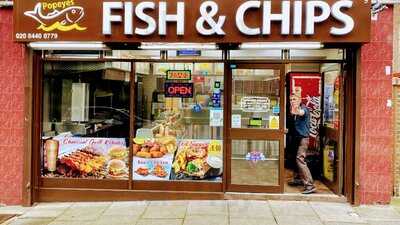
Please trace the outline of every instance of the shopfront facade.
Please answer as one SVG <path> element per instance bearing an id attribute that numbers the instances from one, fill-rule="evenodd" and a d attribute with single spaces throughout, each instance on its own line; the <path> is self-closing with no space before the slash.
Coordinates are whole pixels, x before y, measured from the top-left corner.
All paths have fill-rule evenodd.
<path id="1" fill-rule="evenodd" d="M 316 165 L 321 182 L 333 193 L 355 203 L 388 202 L 393 184 L 390 171 L 392 163 L 385 163 L 391 156 L 382 153 L 381 160 L 372 167 L 369 162 L 376 162 L 367 152 L 375 145 L 374 138 L 390 153 L 392 149 L 387 136 L 391 128 L 383 121 L 392 117 L 379 87 L 374 93 L 364 92 L 379 81 L 386 84 L 385 79 L 369 79 L 367 74 L 381 73 L 376 67 L 370 67 L 370 62 L 379 62 L 384 69 L 391 55 L 387 50 L 388 44 L 377 38 L 383 32 L 376 28 L 384 24 L 390 32 L 391 8 L 383 12 L 386 16 L 370 23 L 370 4 L 349 1 L 316 1 L 309 3 L 299 1 L 265 2 L 257 1 L 239 1 L 232 5 L 224 1 L 160 2 L 101 2 L 91 5 L 77 1 L 55 2 L 24 2 L 15 3 L 14 45 L 22 49 L 26 45 L 25 61 L 20 64 L 24 69 L 24 130 L 22 170 L 19 175 L 23 181 L 15 198 L 26 204 L 42 201 L 72 201 L 158 199 L 210 199 L 255 198 L 251 193 L 287 193 L 285 163 L 287 98 L 292 93 L 300 94 L 312 108 L 312 120 L 315 131 L 314 143 L 316 155 L 310 165 Z M 383 134 L 371 136 L 368 121 L 378 118 L 382 120 L 379 127 Z M 47 22 L 45 13 L 65 13 L 64 20 Z M 376 112 L 364 113 L 376 98 L 375 94 L 379 96 Z M 372 175 L 381 181 L 382 187 L 368 185 Z M 383 57 L 367 52 L 371 49 L 385 53 Z M 95 18 L 102 14 L 102 21 Z"/>

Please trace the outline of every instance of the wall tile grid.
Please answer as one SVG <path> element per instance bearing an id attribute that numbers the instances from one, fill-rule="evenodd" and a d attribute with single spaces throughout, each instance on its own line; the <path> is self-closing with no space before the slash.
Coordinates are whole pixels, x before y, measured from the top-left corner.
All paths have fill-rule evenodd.
<path id="1" fill-rule="evenodd" d="M 25 51 L 23 46 L 19 44 L 15 44 L 12 39 L 12 33 L 13 25 L 11 9 L 0 9 L 0 92 L 0 204 L 22 204 L 22 191 L 23 159 L 24 111 L 24 75 L 25 71 L 24 64 Z"/>
<path id="2" fill-rule="evenodd" d="M 390 8 L 379 13 L 377 21 L 372 21 L 371 38 L 371 42 L 363 46 L 361 50 L 361 81 L 360 85 L 361 89 L 360 108 L 361 139 L 360 146 L 360 175 L 359 179 L 360 183 L 359 192 L 360 200 L 360 204 L 389 203 L 393 192 L 393 179 L 392 175 L 393 163 L 393 136 L 392 109 L 386 106 L 388 100 L 392 98 L 392 80 L 390 75 L 386 75 L 385 70 L 385 66 L 392 66 L 393 54 L 393 10 Z"/>
<path id="3" fill-rule="evenodd" d="M 394 116 L 394 147 L 395 155 L 394 153 L 395 158 L 394 171 L 394 196 L 400 196 L 400 85 L 394 85 L 393 88 L 393 94 Z M 394 8 L 394 38 L 393 36 L 394 50 L 393 70 L 396 74 L 400 72 L 400 5 L 395 5 Z"/>

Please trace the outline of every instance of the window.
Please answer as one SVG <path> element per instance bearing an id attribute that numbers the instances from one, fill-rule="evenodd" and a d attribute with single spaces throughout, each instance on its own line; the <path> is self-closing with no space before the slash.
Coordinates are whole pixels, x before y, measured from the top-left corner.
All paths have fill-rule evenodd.
<path id="1" fill-rule="evenodd" d="M 48 62 L 44 64 L 42 123 L 42 176 L 47 177 L 109 179 L 128 179 L 128 152 L 130 119 L 129 115 L 130 91 L 130 63 L 78 62 Z"/>
<path id="2" fill-rule="evenodd" d="M 133 180 L 204 180 L 222 182 L 223 154 L 223 102 L 224 92 L 223 75 L 224 67 L 222 63 L 136 63 L 136 113 L 135 121 L 136 127 L 133 150 Z"/>

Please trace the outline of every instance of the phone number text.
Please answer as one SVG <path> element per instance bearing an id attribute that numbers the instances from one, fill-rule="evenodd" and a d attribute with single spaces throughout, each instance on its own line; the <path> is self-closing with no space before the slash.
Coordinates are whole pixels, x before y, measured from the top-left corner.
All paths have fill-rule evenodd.
<path id="1" fill-rule="evenodd" d="M 16 33 L 15 36 L 16 39 L 34 39 L 39 40 L 37 39 L 48 40 L 53 40 L 58 39 L 58 34 L 56 33 Z"/>

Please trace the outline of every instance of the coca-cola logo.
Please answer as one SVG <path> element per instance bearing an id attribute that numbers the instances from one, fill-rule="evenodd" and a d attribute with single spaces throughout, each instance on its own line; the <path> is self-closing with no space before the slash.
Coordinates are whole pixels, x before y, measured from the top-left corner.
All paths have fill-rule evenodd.
<path id="1" fill-rule="evenodd" d="M 320 97 L 321 96 L 312 96 L 314 97 L 307 96 L 307 101 L 306 105 L 307 107 L 310 111 L 310 136 L 314 138 L 315 138 L 318 136 L 319 132 L 319 127 L 321 115 L 320 103 L 321 102 Z"/>

